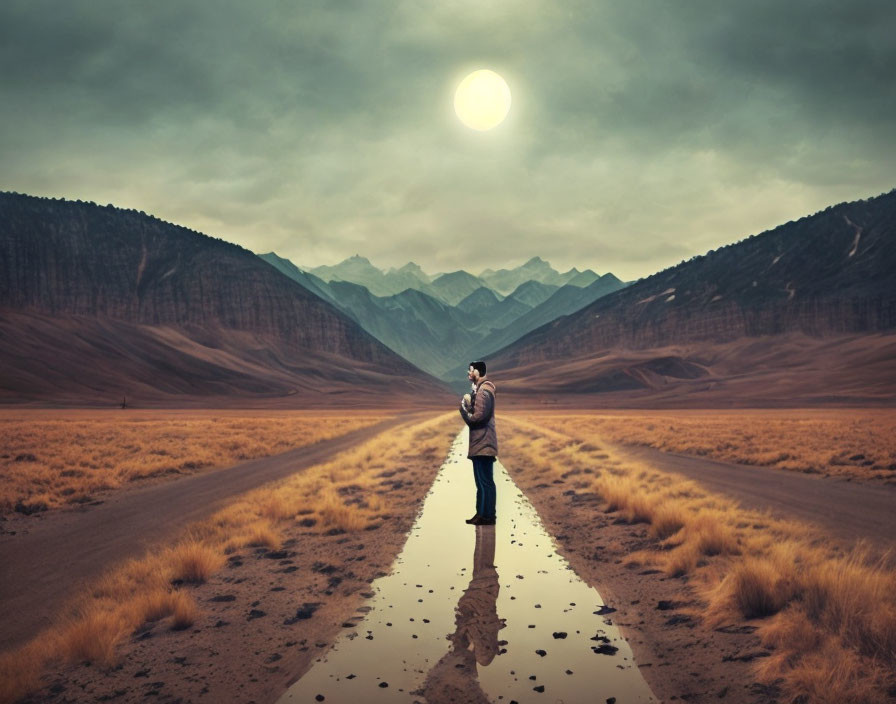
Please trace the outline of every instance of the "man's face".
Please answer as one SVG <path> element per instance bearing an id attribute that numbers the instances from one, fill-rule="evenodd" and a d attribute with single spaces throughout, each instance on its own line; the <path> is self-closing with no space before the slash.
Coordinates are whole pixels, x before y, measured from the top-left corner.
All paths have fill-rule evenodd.
<path id="1" fill-rule="evenodd" d="M 468 370 L 468 379 L 473 382 L 477 381 L 479 377 L 479 372 L 470 366 Z"/>

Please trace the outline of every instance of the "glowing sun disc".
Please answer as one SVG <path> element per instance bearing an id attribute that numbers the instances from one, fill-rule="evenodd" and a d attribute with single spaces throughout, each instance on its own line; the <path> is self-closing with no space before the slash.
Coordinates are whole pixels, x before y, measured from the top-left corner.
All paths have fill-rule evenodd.
<path id="1" fill-rule="evenodd" d="M 491 70 L 484 69 L 475 71 L 464 78 L 456 90 L 454 101 L 455 112 L 462 123 L 470 128 L 481 131 L 489 130 L 500 124 L 507 116 L 511 103 L 511 93 L 508 85 L 501 76 Z"/>

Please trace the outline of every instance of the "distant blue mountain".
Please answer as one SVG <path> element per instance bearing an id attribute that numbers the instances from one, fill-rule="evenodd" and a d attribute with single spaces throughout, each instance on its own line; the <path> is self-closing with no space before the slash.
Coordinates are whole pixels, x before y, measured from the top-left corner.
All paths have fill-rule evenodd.
<path id="1" fill-rule="evenodd" d="M 600 277 L 589 270 L 585 272 L 574 270 L 561 275 L 542 259 L 534 258 L 515 270 L 505 270 L 498 278 L 506 284 L 512 280 L 519 282 L 505 295 L 486 285 L 483 279 L 462 270 L 431 276 L 413 262 L 384 272 L 372 265 L 368 259 L 355 255 L 334 266 L 317 267 L 306 271 L 274 253 L 258 255 L 287 276 L 340 309 L 377 339 L 417 366 L 435 375 L 453 379 L 462 374 L 469 356 L 480 350 L 498 349 L 554 317 L 567 314 L 624 284 L 610 274 Z M 572 283 L 561 286 L 536 279 L 523 279 L 527 274 L 550 280 L 567 279 L 593 283 L 585 288 Z"/>

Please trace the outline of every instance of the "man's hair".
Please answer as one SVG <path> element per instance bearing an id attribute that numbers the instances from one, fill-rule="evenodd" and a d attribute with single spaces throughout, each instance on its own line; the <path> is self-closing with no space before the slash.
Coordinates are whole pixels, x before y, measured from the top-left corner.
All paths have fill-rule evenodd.
<path id="1" fill-rule="evenodd" d="M 469 363 L 469 366 L 478 371 L 481 377 L 486 376 L 486 365 L 484 361 L 473 361 Z"/>

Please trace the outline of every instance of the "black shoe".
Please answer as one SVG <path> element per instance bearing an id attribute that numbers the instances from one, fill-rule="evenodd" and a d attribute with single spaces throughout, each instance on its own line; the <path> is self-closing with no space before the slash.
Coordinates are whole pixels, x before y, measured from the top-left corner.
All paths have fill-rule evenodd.
<path id="1" fill-rule="evenodd" d="M 467 524 L 478 525 L 478 523 L 481 518 L 480 514 L 477 513 L 472 517 L 468 519 L 465 521 Z"/>
<path id="2" fill-rule="evenodd" d="M 492 526 L 496 524 L 496 518 L 488 518 L 480 517 L 476 525 L 490 525 Z"/>

